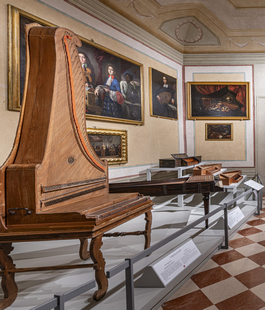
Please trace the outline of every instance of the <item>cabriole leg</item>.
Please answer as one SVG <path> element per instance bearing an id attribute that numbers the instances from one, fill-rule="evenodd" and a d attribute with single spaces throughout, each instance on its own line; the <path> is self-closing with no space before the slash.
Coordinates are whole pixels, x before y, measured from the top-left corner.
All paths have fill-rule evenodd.
<path id="1" fill-rule="evenodd" d="M 144 249 L 146 249 L 150 247 L 151 241 L 151 232 L 152 218 L 152 214 L 150 210 L 145 213 L 145 222 L 146 220 L 145 231 L 144 235 L 145 237 L 145 242 Z"/>
<path id="2" fill-rule="evenodd" d="M 12 259 L 9 255 L 13 249 L 12 244 L 13 243 L 0 243 L 0 265 L 2 281 L 1 284 L 4 293 L 4 297 L 0 302 L 0 310 L 6 309 L 8 307 L 14 302 L 16 298 L 18 293 L 18 289 L 16 283 L 15 284 L 14 272 L 9 272 L 10 269 L 15 269 L 15 266 Z"/>
<path id="3" fill-rule="evenodd" d="M 81 238 L 83 239 L 78 239 L 80 240 L 80 244 L 79 255 L 82 260 L 86 260 L 90 258 L 90 252 L 88 250 L 88 239 L 86 238 Z"/>
<path id="4" fill-rule="evenodd" d="M 95 264 L 96 266 L 94 267 L 95 271 L 95 275 L 96 281 L 98 285 L 98 290 L 94 293 L 93 298 L 95 300 L 99 300 L 104 297 L 107 291 L 108 287 L 108 281 L 105 272 L 105 260 L 100 249 L 103 244 L 102 239 L 103 235 L 99 235 L 91 240 L 90 245 L 90 254 L 91 258 Z"/>

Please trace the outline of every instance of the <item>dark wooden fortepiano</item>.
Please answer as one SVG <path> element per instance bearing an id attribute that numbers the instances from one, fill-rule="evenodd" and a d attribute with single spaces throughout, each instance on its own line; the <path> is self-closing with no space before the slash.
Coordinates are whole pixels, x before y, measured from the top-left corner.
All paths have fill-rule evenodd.
<path id="1" fill-rule="evenodd" d="M 162 180 L 146 181 L 133 182 L 129 182 L 109 183 L 109 191 L 112 193 L 119 193 L 123 192 L 126 193 L 133 192 L 137 191 L 144 195 L 156 196 L 173 195 L 185 194 L 202 193 L 207 193 L 219 191 L 223 190 L 215 180 L 213 176 L 209 175 L 210 176 L 196 176 L 179 178 L 175 178 Z"/>
<path id="2" fill-rule="evenodd" d="M 181 178 L 162 180 L 148 181 L 132 182 L 110 183 L 109 186 L 109 191 L 112 193 L 129 193 L 137 191 L 144 195 L 156 196 L 175 195 L 187 194 L 202 193 L 203 197 L 204 205 L 205 215 L 209 213 L 209 196 L 211 192 L 216 192 L 223 191 L 222 183 L 215 180 L 213 175 L 195 176 Z M 207 229 L 208 227 L 208 219 L 205 222 Z"/>
<path id="3" fill-rule="evenodd" d="M 145 214 L 145 230 L 134 233 L 145 235 L 145 249 L 150 245 L 151 217 L 152 202 L 149 198 L 137 193 L 109 193 L 107 162 L 99 159 L 89 142 L 86 132 L 85 107 L 85 81 L 76 46 L 81 46 L 81 41 L 74 33 L 64 28 L 41 27 L 38 23 L 26 26 L 27 56 L 26 81 L 21 114 L 14 145 L 9 157 L 0 169 L 0 262 L 4 299 L 0 301 L 0 309 L 4 309 L 11 305 L 16 298 L 18 290 L 13 276 L 18 270 L 15 266 L 10 255 L 13 242 L 21 242 L 72 239 L 80 239 L 80 257 L 86 259 L 90 256 L 94 263 L 81 266 L 94 267 L 98 288 L 93 299 L 100 300 L 107 291 L 108 283 L 105 273 L 105 261 L 101 250 L 102 238 L 106 232 L 140 215 Z M 19 272 L 48 270 L 40 268 L 20 268 Z M 59 269 L 63 266 L 51 266 L 50 270 Z M 91 239 L 89 250 L 87 252 L 88 239 Z M 81 265 L 72 265 L 67 268 L 77 268 Z"/>

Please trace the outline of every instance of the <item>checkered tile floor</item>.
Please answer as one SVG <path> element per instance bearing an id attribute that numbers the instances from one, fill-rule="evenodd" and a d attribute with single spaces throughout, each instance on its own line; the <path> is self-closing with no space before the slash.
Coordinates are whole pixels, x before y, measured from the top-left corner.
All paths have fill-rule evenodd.
<path id="1" fill-rule="evenodd" d="M 221 250 L 215 255 L 195 274 L 166 302 L 162 305 L 160 309 L 167 310 L 213 310 L 217 309 L 222 310 L 256 310 L 260 309 L 265 310 L 265 209 L 263 200 L 263 210 L 260 216 L 253 217 L 230 241 L 228 250 Z"/>

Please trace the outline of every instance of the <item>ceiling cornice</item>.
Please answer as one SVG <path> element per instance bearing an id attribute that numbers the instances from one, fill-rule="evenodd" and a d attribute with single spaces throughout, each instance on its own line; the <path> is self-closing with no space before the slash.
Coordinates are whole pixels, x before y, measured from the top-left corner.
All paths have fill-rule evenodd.
<path id="1" fill-rule="evenodd" d="M 229 29 L 219 20 L 212 24 L 211 30 L 214 29 L 217 34 L 221 37 L 223 46 L 199 46 L 183 46 L 178 43 L 178 48 L 174 48 L 173 39 L 168 37 L 172 44 L 168 44 L 151 34 L 101 2 L 101 0 L 63 0 L 76 7 L 90 15 L 95 17 L 118 30 L 159 53 L 180 64 L 188 65 L 205 64 L 218 64 L 241 63 L 245 64 L 264 63 L 265 58 L 263 52 L 265 47 L 264 34 L 259 37 L 261 30 L 257 29 L 255 33 L 257 37 L 251 37 L 251 31 L 253 35 L 253 30 L 234 30 Z M 209 21 L 214 18 L 212 13 L 207 16 L 208 9 L 202 9 L 203 5 L 199 5 L 194 8 L 194 12 L 198 12 L 199 8 L 203 10 L 199 12 L 200 19 L 203 20 L 204 24 L 209 27 Z M 158 3 L 154 8 L 154 0 L 146 0 L 145 3 L 149 2 L 152 9 L 159 7 Z M 168 12 L 168 8 L 162 8 L 160 17 Z M 225 36 L 228 31 L 231 37 Z M 181 15 L 189 13 L 181 11 Z M 219 28 L 222 23 L 223 31 Z M 146 22 L 149 21 L 147 17 Z"/>
<path id="2" fill-rule="evenodd" d="M 211 53 L 263 53 L 265 44 L 265 22 L 263 16 L 265 12 L 262 4 L 265 0 L 253 0 L 253 7 L 248 7 L 240 10 L 236 5 L 241 3 L 249 4 L 249 0 L 156 0 L 98 0 L 106 6 L 117 12 L 131 22 L 135 24 L 167 44 L 184 54 Z M 188 20 L 189 17 L 194 17 L 219 39 L 220 45 L 218 46 L 211 44 L 211 39 L 208 44 L 197 44 L 197 42 L 191 42 L 194 44 L 181 44 L 178 39 L 172 36 L 172 31 L 178 29 L 179 24 L 174 24 L 175 29 L 171 28 L 168 34 L 161 33 L 161 25 L 167 21 L 178 20 L 186 18 Z M 206 43 L 208 37 L 203 33 L 204 42 Z M 188 37 L 189 35 L 188 30 L 186 36 L 189 42 L 193 39 Z M 82 0 L 85 2 L 90 0 Z M 182 30 L 187 29 L 183 27 Z"/>
<path id="3" fill-rule="evenodd" d="M 121 15 L 110 8 L 106 6 L 97 0 L 65 0 L 65 2 L 73 5 L 78 8 L 84 12 L 97 18 L 103 22 L 129 36 L 141 43 L 158 52 L 176 62 L 183 64 L 183 54 L 154 36 L 133 23 Z"/>
<path id="4" fill-rule="evenodd" d="M 264 64 L 265 62 L 265 53 L 248 53 L 244 54 L 238 53 L 229 53 L 225 54 L 221 53 L 223 54 L 187 54 L 183 56 L 183 61 L 184 65 L 198 66 L 203 65 L 247 65 Z"/>
<path id="5" fill-rule="evenodd" d="M 247 8 L 247 9 L 251 8 L 255 9 L 256 8 L 265 8 L 265 1 L 261 2 L 263 3 L 261 4 L 260 0 L 250 0 L 252 1 L 246 0 L 228 0 L 235 8 L 239 9 L 243 9 Z"/>

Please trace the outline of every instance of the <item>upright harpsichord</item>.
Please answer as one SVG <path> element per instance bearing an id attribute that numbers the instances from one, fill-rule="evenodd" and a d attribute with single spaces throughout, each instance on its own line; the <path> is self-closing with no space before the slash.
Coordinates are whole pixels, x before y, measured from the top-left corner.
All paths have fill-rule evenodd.
<path id="1" fill-rule="evenodd" d="M 36 23 L 26 27 L 27 59 L 26 82 L 21 114 L 14 145 L 11 154 L 0 170 L 0 263 L 2 267 L 2 285 L 6 296 L 0 303 L 0 310 L 7 307 L 16 299 L 17 290 L 14 280 L 15 267 L 9 254 L 12 249 L 11 242 L 70 239 L 77 238 L 81 240 L 80 257 L 85 258 L 91 257 L 94 262 L 87 267 L 94 267 L 99 288 L 93 296 L 98 300 L 106 293 L 108 284 L 104 269 L 105 262 L 100 249 L 104 233 L 137 216 L 145 214 L 146 226 L 142 233 L 145 237 L 145 248 L 150 245 L 151 215 L 152 203 L 150 199 L 137 193 L 127 193 L 109 194 L 107 162 L 101 161 L 95 153 L 87 137 L 85 115 L 85 81 L 76 46 L 82 45 L 79 39 L 73 32 L 63 28 L 42 27 Z M 89 254 L 86 250 L 87 238 L 91 238 Z"/>

